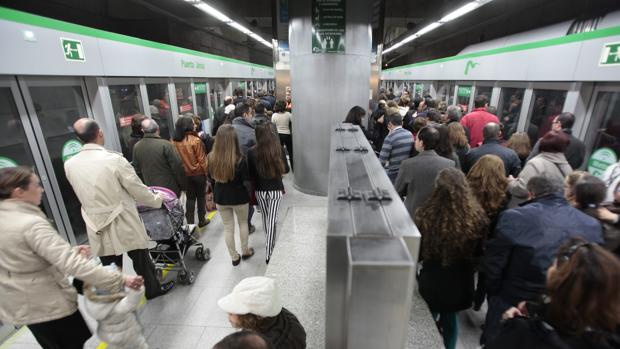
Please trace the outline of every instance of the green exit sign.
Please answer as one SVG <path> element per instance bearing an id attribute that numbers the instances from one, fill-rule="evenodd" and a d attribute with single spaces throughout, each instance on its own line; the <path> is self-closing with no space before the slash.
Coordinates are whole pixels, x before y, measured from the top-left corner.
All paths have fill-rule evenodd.
<path id="1" fill-rule="evenodd" d="M 63 48 L 64 56 L 67 61 L 74 61 L 85 62 L 85 56 L 83 46 L 80 40 L 65 38 L 60 38 L 62 47 Z"/>
<path id="2" fill-rule="evenodd" d="M 604 45 L 599 63 L 601 66 L 614 65 L 620 65 L 620 42 L 613 43 L 609 43 Z"/>

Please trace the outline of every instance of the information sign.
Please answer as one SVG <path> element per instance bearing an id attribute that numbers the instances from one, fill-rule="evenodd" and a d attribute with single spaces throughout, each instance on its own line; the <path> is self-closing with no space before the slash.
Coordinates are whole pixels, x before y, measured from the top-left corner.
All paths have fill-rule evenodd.
<path id="1" fill-rule="evenodd" d="M 345 53 L 345 29 L 346 25 L 345 18 L 345 0 L 312 0 L 312 53 Z"/>
<path id="2" fill-rule="evenodd" d="M 608 167 L 613 164 L 617 162 L 617 158 L 616 154 L 612 149 L 608 148 L 600 148 L 593 152 L 588 162 L 588 172 L 595 176 L 600 178 Z"/>
<path id="3" fill-rule="evenodd" d="M 65 142 L 62 148 L 62 161 L 64 162 L 78 153 L 79 153 L 82 148 L 82 144 L 78 141 L 74 139 L 72 139 Z"/>

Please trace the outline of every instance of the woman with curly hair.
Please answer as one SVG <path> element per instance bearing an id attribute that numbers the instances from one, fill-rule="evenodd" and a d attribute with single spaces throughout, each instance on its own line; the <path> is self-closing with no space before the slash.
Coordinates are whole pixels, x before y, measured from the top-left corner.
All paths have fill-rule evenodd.
<path id="1" fill-rule="evenodd" d="M 423 261 L 418 281 L 420 293 L 427 303 L 443 336 L 446 348 L 450 349 L 455 348 L 458 334 L 457 312 L 470 307 L 472 303 L 474 292 L 475 251 L 485 235 L 489 219 L 473 194 L 462 171 L 455 168 L 446 168 L 440 172 L 436 179 L 433 193 L 423 206 L 416 211 L 415 220 L 422 236 L 421 255 Z"/>
<path id="2" fill-rule="evenodd" d="M 486 239 L 493 235 L 500 213 L 506 209 L 508 205 L 510 195 L 507 191 L 508 185 L 508 181 L 505 175 L 505 170 L 503 162 L 499 156 L 489 154 L 483 156 L 476 162 L 467 175 L 467 179 L 473 193 L 485 212 L 489 221 L 488 232 L 489 236 L 483 237 Z M 473 309 L 478 311 L 484 302 L 486 295 L 486 277 L 479 267 Z M 478 252 L 478 258 L 483 255 L 482 247 Z"/>

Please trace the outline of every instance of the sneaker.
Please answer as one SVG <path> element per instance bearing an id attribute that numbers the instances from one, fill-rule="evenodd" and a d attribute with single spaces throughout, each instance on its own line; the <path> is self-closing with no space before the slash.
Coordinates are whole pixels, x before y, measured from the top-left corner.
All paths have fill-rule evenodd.
<path id="1" fill-rule="evenodd" d="M 255 226 L 251 224 L 249 226 L 249 234 L 251 234 L 255 232 L 256 230 Z"/>

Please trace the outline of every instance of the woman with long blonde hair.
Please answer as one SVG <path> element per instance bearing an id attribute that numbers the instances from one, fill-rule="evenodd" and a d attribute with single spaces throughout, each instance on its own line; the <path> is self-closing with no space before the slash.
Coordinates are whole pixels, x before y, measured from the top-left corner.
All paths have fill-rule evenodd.
<path id="1" fill-rule="evenodd" d="M 240 149 L 235 129 L 230 125 L 222 125 L 217 132 L 212 152 L 208 156 L 209 176 L 215 180 L 214 199 L 223 222 L 226 242 L 233 266 L 237 266 L 242 259 L 247 259 L 254 255 L 254 250 L 248 246 L 248 237 L 249 233 L 248 226 L 249 193 L 251 188 L 247 163 Z M 236 249 L 234 236 L 235 226 L 234 215 L 236 215 L 239 226 L 242 255 L 238 253 Z"/>
<path id="2" fill-rule="evenodd" d="M 446 348 L 451 349 L 455 348 L 458 334 L 457 312 L 470 307 L 473 300 L 474 288 L 475 252 L 486 232 L 488 220 L 484 211 L 472 193 L 465 176 L 461 170 L 451 167 L 442 170 L 437 176 L 433 193 L 423 206 L 418 209 L 414 219 L 422 235 L 421 256 L 423 260 L 418 282 L 420 293 L 428 305 L 442 332 Z"/>
<path id="3" fill-rule="evenodd" d="M 450 143 L 452 144 L 453 148 L 459 159 L 462 168 L 466 162 L 466 155 L 470 148 L 469 145 L 464 127 L 458 122 L 452 122 L 447 124 L 448 138 Z"/>
<path id="4" fill-rule="evenodd" d="M 529 136 L 524 132 L 517 132 L 512 135 L 506 144 L 506 147 L 514 150 L 517 154 L 521 162 L 521 168 L 524 168 L 527 159 L 530 154 L 531 150 L 531 142 Z"/>
<path id="5" fill-rule="evenodd" d="M 500 213 L 507 208 L 509 200 L 509 195 L 507 191 L 508 185 L 508 181 L 505 175 L 504 163 L 499 156 L 489 154 L 483 156 L 476 162 L 467 175 L 467 179 L 472 191 L 478 202 L 486 213 L 489 223 L 488 234 L 493 235 Z M 479 267 L 478 269 L 478 275 L 473 307 L 476 311 L 480 309 L 486 297 L 486 276 Z M 482 247 L 478 253 L 482 255 Z"/>

